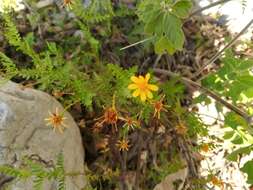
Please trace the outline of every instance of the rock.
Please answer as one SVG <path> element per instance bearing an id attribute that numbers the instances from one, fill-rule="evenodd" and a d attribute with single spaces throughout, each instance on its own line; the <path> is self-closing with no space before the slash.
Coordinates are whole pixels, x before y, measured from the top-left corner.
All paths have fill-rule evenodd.
<path id="1" fill-rule="evenodd" d="M 169 175 L 160 183 L 155 186 L 154 190 L 182 190 L 185 181 L 188 175 L 188 169 L 187 167 L 185 168 L 180 170 L 174 173 Z M 176 186 L 174 184 L 176 183 L 177 185 L 177 189 Z"/>
<path id="2" fill-rule="evenodd" d="M 18 85 L 12 82 L 3 83 L 1 81 L 0 86 L 0 164 L 2 165 L 6 164 L 18 167 L 21 163 L 21 160 L 26 156 L 36 155 L 41 159 L 47 162 L 51 162 L 56 163 L 57 156 L 62 152 L 64 157 L 64 166 L 66 172 L 84 172 L 84 152 L 81 138 L 79 130 L 69 113 L 65 112 L 64 117 L 66 117 L 65 123 L 69 127 L 65 129 L 63 134 L 57 131 L 54 133 L 51 126 L 47 126 L 44 119 L 49 116 L 48 111 L 54 112 L 57 107 L 61 111 L 63 110 L 62 106 L 52 97 L 42 92 L 31 89 L 23 89 Z M 84 176 L 66 177 L 66 190 L 80 190 L 85 187 L 87 182 Z M 16 182 L 9 184 L 9 189 L 14 190 L 32 190 L 32 182 L 29 180 Z M 46 181 L 43 186 L 42 190 L 56 190 L 56 183 Z"/>

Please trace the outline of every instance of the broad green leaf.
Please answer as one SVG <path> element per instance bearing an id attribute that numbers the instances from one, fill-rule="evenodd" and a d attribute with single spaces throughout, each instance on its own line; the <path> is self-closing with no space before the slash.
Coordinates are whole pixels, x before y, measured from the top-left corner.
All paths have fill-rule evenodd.
<path id="1" fill-rule="evenodd" d="M 234 136 L 235 132 L 233 131 L 229 131 L 225 132 L 225 133 L 223 137 L 225 140 L 230 139 Z"/>
<path id="2" fill-rule="evenodd" d="M 166 50 L 169 54 L 173 54 L 175 51 L 175 49 L 173 47 L 172 43 L 165 37 L 161 37 L 155 44 L 155 51 L 157 54 L 161 54 L 165 53 Z"/>
<path id="3" fill-rule="evenodd" d="M 172 9 L 172 13 L 176 15 L 177 17 L 181 18 L 185 18 L 187 17 L 192 6 L 192 5 L 191 1 L 187 0 L 179 0 L 181 1 L 177 1 L 173 6 Z"/>
<path id="4" fill-rule="evenodd" d="M 200 94 L 198 97 L 194 98 L 193 103 L 195 104 L 199 103 L 203 103 L 204 101 L 205 105 L 207 105 L 211 104 L 211 99 L 204 94 Z"/>
<path id="5" fill-rule="evenodd" d="M 253 184 L 253 171 L 252 173 L 253 169 L 253 160 L 249 160 L 251 161 L 246 162 L 242 168 L 241 167 L 241 171 L 247 174 L 248 175 L 247 179 L 247 183 L 249 184 Z"/>
<path id="6" fill-rule="evenodd" d="M 249 89 L 244 91 L 243 94 L 249 98 L 252 98 L 253 96 L 253 88 L 251 88 Z"/>
<path id="7" fill-rule="evenodd" d="M 162 36 L 164 32 L 164 27 L 162 22 L 163 18 L 163 13 L 158 10 L 154 11 L 153 10 L 150 14 L 150 18 L 146 24 L 144 29 L 146 33 L 152 34 L 155 35 Z"/>
<path id="8" fill-rule="evenodd" d="M 248 147 L 243 147 L 238 149 L 234 151 L 228 155 L 227 154 L 226 159 L 230 160 L 231 161 L 237 161 L 239 155 L 246 154 L 246 155 L 250 154 L 251 150 L 252 150 L 251 146 L 246 146 Z"/>
<path id="9" fill-rule="evenodd" d="M 240 116 L 232 112 L 229 112 L 225 117 L 225 125 L 226 125 L 232 128 L 233 129 L 238 129 L 236 128 L 240 126 L 244 127 L 247 127 L 247 122 Z"/>
<path id="10" fill-rule="evenodd" d="M 238 135 L 237 134 L 231 142 L 234 144 L 239 145 L 239 144 L 243 144 L 244 141 L 243 141 L 242 137 L 241 137 Z"/>
<path id="11" fill-rule="evenodd" d="M 167 50 L 171 55 L 177 50 L 182 50 L 185 38 L 182 28 L 182 18 L 186 17 L 191 7 L 191 2 L 188 0 L 180 0 L 175 2 L 170 0 L 170 1 L 159 0 L 155 1 L 149 0 L 143 0 L 140 4 L 137 11 L 140 19 L 144 22 L 144 29 L 146 33 L 154 35 L 158 39 L 155 44 L 155 51 L 160 54 Z"/>
<path id="12" fill-rule="evenodd" d="M 173 15 L 169 13 L 167 14 L 165 14 L 163 20 L 163 24 L 165 28 L 164 29 L 165 36 L 170 40 L 173 45 L 175 49 L 181 50 L 183 46 L 184 42 L 184 34 L 182 28 L 182 23 L 180 19 Z"/>

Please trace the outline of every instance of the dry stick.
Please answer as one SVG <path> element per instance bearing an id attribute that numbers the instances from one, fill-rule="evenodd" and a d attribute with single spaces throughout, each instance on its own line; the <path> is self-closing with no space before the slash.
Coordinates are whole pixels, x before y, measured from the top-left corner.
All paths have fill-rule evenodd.
<path id="1" fill-rule="evenodd" d="M 210 4 L 195 11 L 190 14 L 189 17 L 195 16 L 194 15 L 199 13 L 207 9 L 211 8 L 220 4 L 222 4 L 230 1 L 232 0 L 221 0 Z"/>
<path id="2" fill-rule="evenodd" d="M 227 45 L 218 52 L 209 60 L 193 75 L 193 78 L 197 77 L 200 73 L 202 73 L 205 68 L 209 65 L 213 63 L 219 58 L 220 58 L 220 57 L 224 51 L 232 46 L 243 33 L 247 31 L 248 28 L 252 25 L 253 21 L 253 19 L 240 31 L 241 32 L 237 34 Z"/>
<path id="3" fill-rule="evenodd" d="M 154 72 L 157 73 L 166 75 L 172 77 L 180 77 L 180 79 L 184 84 L 188 86 L 192 86 L 196 87 L 201 91 L 210 97 L 211 97 L 217 101 L 218 102 L 222 104 L 229 109 L 233 111 L 242 117 L 250 124 L 252 124 L 253 122 L 253 117 L 248 115 L 247 113 L 236 106 L 226 101 L 221 98 L 221 95 L 217 94 L 214 92 L 200 85 L 200 84 L 193 81 L 187 78 L 181 76 L 177 74 L 166 70 L 160 69 L 154 69 Z"/>
<path id="4" fill-rule="evenodd" d="M 154 36 L 147 38 L 137 42 L 124 47 L 120 49 L 121 51 L 129 48 L 140 44 L 145 42 L 154 38 Z"/>

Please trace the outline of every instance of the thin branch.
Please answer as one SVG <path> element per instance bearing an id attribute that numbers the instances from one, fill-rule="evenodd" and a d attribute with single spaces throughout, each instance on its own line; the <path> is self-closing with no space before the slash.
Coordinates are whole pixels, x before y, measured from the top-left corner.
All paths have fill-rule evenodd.
<path id="1" fill-rule="evenodd" d="M 250 124 L 252 124 L 253 122 L 253 117 L 248 115 L 247 113 L 236 106 L 228 102 L 221 98 L 221 95 L 217 94 L 214 92 L 200 85 L 200 84 L 193 81 L 187 78 L 181 76 L 177 74 L 166 70 L 160 69 L 154 69 L 154 72 L 157 73 L 166 75 L 172 77 L 180 77 L 180 79 L 184 84 L 188 86 L 192 86 L 197 87 L 197 88 L 208 96 L 213 98 L 215 100 L 223 105 L 229 109 L 233 111 L 242 117 Z"/>
<path id="2" fill-rule="evenodd" d="M 253 19 L 236 35 L 224 48 L 223 48 L 218 52 L 209 60 L 194 74 L 193 78 L 197 77 L 200 73 L 202 73 L 205 68 L 209 65 L 213 63 L 219 58 L 220 58 L 224 51 L 231 47 L 237 40 L 241 35 L 245 33 L 252 24 L 253 23 Z"/>
<path id="3" fill-rule="evenodd" d="M 200 118 L 202 116 L 211 118 L 212 119 L 216 119 L 214 120 L 219 121 L 223 123 L 224 123 L 224 120 L 221 119 L 217 117 L 212 116 L 207 114 L 199 113 L 194 113 L 197 114 Z"/>
<path id="4" fill-rule="evenodd" d="M 221 1 L 217 1 L 206 6 L 199 9 L 198 9 L 190 14 L 189 17 L 191 17 L 203 11 L 216 6 L 230 1 L 232 0 L 219 0 Z"/>
<path id="5" fill-rule="evenodd" d="M 164 54 L 159 54 L 156 59 L 154 63 L 153 68 L 156 68 L 163 55 Z"/>
<path id="6" fill-rule="evenodd" d="M 149 38 L 147 38 L 145 39 L 137 42 L 124 47 L 119 50 L 124 50 L 129 48 L 140 44 L 145 42 L 154 38 L 154 36 L 153 36 Z"/>

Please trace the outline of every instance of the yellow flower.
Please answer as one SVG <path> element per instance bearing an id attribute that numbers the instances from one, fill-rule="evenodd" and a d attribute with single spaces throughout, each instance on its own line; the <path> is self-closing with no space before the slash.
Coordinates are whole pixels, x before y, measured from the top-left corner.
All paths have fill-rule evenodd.
<path id="1" fill-rule="evenodd" d="M 63 113 L 59 113 L 58 108 L 55 109 L 57 110 L 53 113 L 49 112 L 49 114 L 50 116 L 44 120 L 48 122 L 46 125 L 49 126 L 50 124 L 53 128 L 55 132 L 56 128 L 61 132 L 59 133 L 63 133 L 63 129 L 64 127 L 67 128 L 67 127 L 64 122 L 64 120 L 67 118 L 63 117 Z"/>
<path id="2" fill-rule="evenodd" d="M 132 95 L 134 96 L 132 97 L 136 97 L 140 96 L 141 100 L 142 101 L 144 102 L 147 98 L 152 99 L 153 97 L 153 95 L 151 91 L 158 91 L 158 86 L 151 84 L 148 83 L 150 78 L 150 74 L 148 72 L 145 76 L 145 78 L 141 75 L 137 77 L 132 75 L 131 80 L 133 83 L 128 86 L 128 89 L 133 90 L 135 90 L 134 91 Z"/>
<path id="3" fill-rule="evenodd" d="M 129 140 L 121 139 L 123 140 L 118 140 L 118 143 L 116 144 L 118 147 L 120 151 L 128 151 L 129 149 Z"/>
<path id="4" fill-rule="evenodd" d="M 211 181 L 211 182 L 214 186 L 218 186 L 219 187 L 223 190 L 224 188 L 224 183 L 220 178 L 219 180 L 216 176 L 212 176 Z"/>

